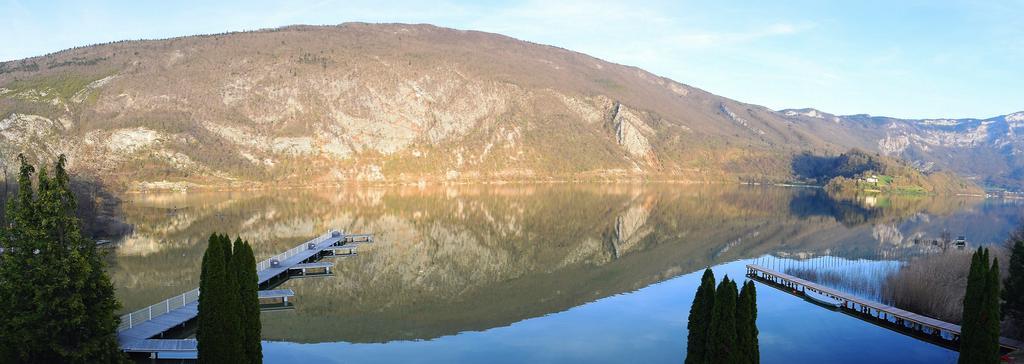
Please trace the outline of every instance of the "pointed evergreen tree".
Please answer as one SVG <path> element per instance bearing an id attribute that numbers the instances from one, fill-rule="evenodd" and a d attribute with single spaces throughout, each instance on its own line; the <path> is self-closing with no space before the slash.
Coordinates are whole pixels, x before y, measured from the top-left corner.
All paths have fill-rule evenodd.
<path id="1" fill-rule="evenodd" d="M 4 300 L 0 313 L 0 362 L 48 363 L 53 362 L 92 363 L 107 363 L 123 361 L 116 339 L 117 318 L 114 313 L 118 306 L 112 285 L 104 269 L 104 263 L 93 242 L 82 237 L 80 223 L 74 215 L 76 203 L 70 189 L 70 179 L 65 169 L 66 159 L 62 155 L 55 166 L 56 173 L 52 178 L 43 167 L 37 175 L 37 186 L 34 190 L 30 179 L 35 169 L 20 155 L 22 165 L 19 177 L 19 194 L 7 211 L 12 225 L 0 234 L 0 245 L 11 248 L 4 256 L 4 264 L 0 264 L 0 299 Z"/>
<path id="2" fill-rule="evenodd" d="M 725 276 L 717 288 L 708 338 L 708 363 L 736 363 L 738 356 L 736 344 L 737 338 L 736 308 L 737 296 L 737 288 L 735 283 Z"/>
<path id="3" fill-rule="evenodd" d="M 1024 231 L 1015 235 L 1011 251 L 1011 255 L 1009 264 L 1008 275 L 1004 282 L 1003 293 L 1002 297 L 1004 301 L 1001 313 L 1006 319 L 1013 323 L 1013 327 L 1024 328 Z"/>
<path id="4" fill-rule="evenodd" d="M 202 332 L 198 348 L 198 358 L 200 363 L 231 363 L 237 357 L 232 356 L 236 351 L 232 350 L 232 335 L 237 335 L 238 331 L 237 320 L 231 320 L 234 315 L 230 297 L 236 292 L 230 284 L 229 271 L 227 264 L 230 254 L 230 246 L 221 235 L 215 235 L 211 240 L 204 257 L 210 261 L 205 262 L 205 276 L 201 284 L 202 290 L 200 294 L 202 302 L 200 308 L 200 326 L 198 330 Z"/>
<path id="5" fill-rule="evenodd" d="M 983 333 L 985 331 L 983 357 L 990 363 L 1000 363 L 1000 347 L 999 343 L 1000 335 L 1000 311 L 1001 301 L 1000 276 L 998 258 L 993 258 L 991 267 L 986 275 L 986 284 L 983 305 L 979 325 L 983 325 Z"/>
<path id="6" fill-rule="evenodd" d="M 736 363 L 745 364 L 755 364 L 759 363 L 759 354 L 758 331 L 756 324 L 757 309 L 756 306 L 756 290 L 753 281 L 747 281 L 743 285 L 738 297 L 736 311 L 737 339 L 737 346 L 739 354 Z"/>
<path id="7" fill-rule="evenodd" d="M 231 336 L 227 337 L 225 348 L 228 352 L 229 357 L 234 358 L 234 362 L 242 363 L 245 357 L 245 352 L 242 326 L 243 310 L 241 298 L 238 293 L 240 292 L 239 283 L 239 271 L 233 261 L 236 254 L 233 252 L 232 243 L 230 239 L 227 235 L 223 235 L 222 240 L 226 250 L 224 265 L 227 270 L 225 286 L 225 290 L 220 292 L 224 297 L 224 324 L 231 333 Z"/>
<path id="8" fill-rule="evenodd" d="M 210 281 L 209 268 L 220 243 L 220 237 L 214 232 L 208 240 L 208 245 L 204 253 L 201 264 L 200 282 L 198 304 L 197 326 L 196 337 L 199 362 L 207 362 L 206 357 L 213 354 L 206 353 L 206 349 L 214 345 L 213 341 L 207 339 L 207 333 L 214 331 L 211 327 L 214 322 L 211 316 L 211 312 L 214 311 L 210 306 L 209 297 L 214 296 L 208 287 Z"/>
<path id="9" fill-rule="evenodd" d="M 968 363 L 972 363 L 973 350 L 978 346 L 976 342 L 978 341 L 976 331 L 977 315 L 979 311 L 980 301 L 984 286 L 981 257 L 981 247 L 972 256 L 968 275 L 966 291 L 963 300 L 962 323 L 960 341 L 960 351 L 958 363 L 963 364 Z"/>
<path id="10" fill-rule="evenodd" d="M 990 265 L 988 249 L 980 248 L 972 256 L 972 261 L 968 277 L 968 284 L 964 298 L 960 344 L 960 355 L 958 360 L 959 364 L 994 364 L 999 363 L 999 298 L 1000 294 L 998 265 L 997 261 Z"/>
<path id="11" fill-rule="evenodd" d="M 255 259 L 249 244 L 237 238 L 233 245 L 228 235 L 213 234 L 203 260 L 201 271 L 198 327 L 196 336 L 198 341 L 199 361 L 205 363 L 258 363 L 262 361 L 257 283 L 258 279 L 255 269 Z"/>
<path id="12" fill-rule="evenodd" d="M 93 241 L 83 238 L 81 234 L 81 223 L 75 215 L 77 208 L 77 202 L 70 186 L 70 177 L 66 169 L 66 159 L 64 155 L 60 155 L 56 164 L 53 186 L 60 212 L 56 216 L 62 229 L 57 231 L 57 238 L 67 240 L 66 247 L 77 251 L 84 261 L 86 267 L 83 284 L 81 288 L 82 295 L 81 299 L 85 309 L 85 317 L 79 330 L 82 340 L 78 345 L 82 357 L 88 361 L 100 363 L 110 363 L 123 361 L 124 357 L 119 348 L 116 334 L 119 321 L 116 311 L 121 307 L 115 296 L 115 289 L 105 269 L 106 265 L 100 252 Z"/>
<path id="13" fill-rule="evenodd" d="M 701 281 L 690 309 L 688 325 L 687 355 L 685 361 L 686 364 L 702 364 L 707 362 L 708 340 L 708 333 L 714 307 L 715 293 L 715 280 L 714 275 L 709 267 L 704 272 Z"/>
<path id="14" fill-rule="evenodd" d="M 254 253 L 248 242 L 243 242 L 240 238 L 236 238 L 232 258 L 233 268 L 237 273 L 237 277 L 239 304 L 242 331 L 240 337 L 244 351 L 245 363 L 262 363 L 260 311 L 258 297 L 258 278 L 255 265 Z"/>
<path id="15" fill-rule="evenodd" d="M 26 161 L 24 156 L 19 155 L 20 165 L 18 177 L 18 192 L 14 199 L 9 200 L 7 210 L 10 227 L 6 227 L 3 235 L 5 251 L 3 256 L 4 264 L 0 264 L 0 304 L 0 352 L 0 362 L 39 362 L 31 354 L 39 350 L 37 339 L 43 339 L 34 324 L 42 320 L 35 308 L 36 272 L 39 268 L 40 259 L 37 253 L 43 238 L 39 215 L 35 201 L 35 192 L 32 185 L 32 178 L 36 169 Z"/>

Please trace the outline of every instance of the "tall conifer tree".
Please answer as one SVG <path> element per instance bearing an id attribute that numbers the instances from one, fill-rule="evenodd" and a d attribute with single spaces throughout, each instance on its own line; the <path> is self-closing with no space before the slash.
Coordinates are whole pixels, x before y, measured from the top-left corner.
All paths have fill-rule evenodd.
<path id="1" fill-rule="evenodd" d="M 234 296 L 236 292 L 231 284 L 227 262 L 230 257 L 230 245 L 221 235 L 215 235 L 211 240 L 204 258 L 209 261 L 204 263 L 205 275 L 201 284 L 200 326 L 198 329 L 201 333 L 200 337 L 198 358 L 201 363 L 231 363 L 236 359 L 232 336 L 237 335 L 239 326 L 234 314 L 230 296 Z"/>
<path id="2" fill-rule="evenodd" d="M 737 290 L 735 283 L 725 276 L 717 288 L 708 339 L 708 363 L 736 363 L 738 355 L 736 345 L 737 337 L 736 312 Z"/>
<path id="3" fill-rule="evenodd" d="M 245 363 L 262 363 L 260 311 L 258 297 L 258 278 L 255 266 L 254 252 L 248 242 L 243 242 L 240 238 L 236 238 L 232 258 L 233 268 L 237 273 L 237 277 L 239 304 L 239 311 L 241 315 L 241 323 L 242 331 L 240 335 L 245 356 Z"/>
<path id="4" fill-rule="evenodd" d="M 1011 255 L 1009 264 L 1008 275 L 1004 283 L 1003 292 L 1002 297 L 1004 301 L 1001 314 L 1016 327 L 1024 331 L 1024 230 L 1015 235 L 1011 249 Z M 1019 333 L 1024 335 L 1024 332 Z"/>
<path id="5" fill-rule="evenodd" d="M 713 364 L 724 363 L 734 364 L 759 363 L 758 331 L 756 325 L 756 293 L 753 281 L 744 282 L 742 293 L 738 293 L 736 283 L 726 276 L 716 289 L 714 285 L 715 281 L 712 270 L 706 269 L 690 312 L 687 356 L 685 363 Z M 710 311 L 704 317 L 699 312 Z M 702 337 L 698 334 L 702 332 L 707 333 Z M 706 331 L 701 331 L 702 324 Z"/>
<path id="6" fill-rule="evenodd" d="M 208 245 L 204 253 L 201 264 L 200 282 L 198 304 L 197 327 L 196 335 L 199 360 L 206 363 L 204 356 L 213 355 L 206 353 L 206 349 L 213 346 L 213 342 L 207 339 L 207 333 L 212 331 L 213 320 L 210 313 L 214 311 L 210 306 L 211 304 L 208 299 L 213 295 L 208 286 L 210 281 L 209 268 L 213 259 L 212 257 L 220 247 L 215 246 L 220 244 L 220 237 L 214 232 L 208 240 Z"/>
<path id="7" fill-rule="evenodd" d="M 980 325 L 983 325 L 983 330 L 986 334 L 984 337 L 984 349 L 983 354 L 987 362 L 996 363 L 1000 363 L 1000 347 L 999 343 L 1000 335 L 1000 317 L 1001 295 L 999 263 L 997 258 L 993 258 L 991 267 L 986 275 L 986 285 L 984 295 L 985 300 L 983 304 Z"/>
<path id="8" fill-rule="evenodd" d="M 35 193 L 32 184 L 32 178 L 35 173 L 35 168 L 27 162 L 23 156 L 19 154 L 20 166 L 18 177 L 18 192 L 14 199 L 10 200 L 6 212 L 11 225 L 9 229 L 5 226 L 4 241 L 2 245 L 5 246 L 4 263 L 0 266 L 0 311 L 0 352 L 3 356 L 0 361 L 9 362 L 28 362 L 39 361 L 33 353 L 40 351 L 38 339 L 43 339 L 39 330 L 34 324 L 45 319 L 36 308 L 37 291 L 40 287 L 36 286 L 36 271 L 40 269 L 40 258 L 37 253 L 43 239 L 43 230 L 41 226 L 39 212 L 36 208 Z"/>
<path id="9" fill-rule="evenodd" d="M 709 325 L 711 321 L 714 306 L 715 294 L 715 280 L 714 275 L 709 267 L 704 272 L 701 281 L 690 309 L 688 325 L 687 355 L 685 361 L 686 364 L 703 364 L 707 362 L 708 340 Z"/>
<path id="10" fill-rule="evenodd" d="M 966 291 L 963 300 L 962 323 L 960 341 L 960 352 L 958 362 L 959 364 L 975 363 L 971 359 L 974 354 L 973 351 L 978 347 L 977 343 L 978 339 L 976 323 L 980 305 L 980 301 L 984 287 L 984 283 L 981 256 L 982 249 L 980 247 L 972 256 L 968 275 Z"/>
<path id="11" fill-rule="evenodd" d="M 22 164 L 19 180 L 19 196 L 12 202 L 8 211 L 12 226 L 0 234 L 0 245 L 10 248 L 0 266 L 0 298 L 4 303 L 0 318 L 0 362 L 46 363 L 53 362 L 83 362 L 110 363 L 124 360 L 116 341 L 117 317 L 113 314 L 119 306 L 114 297 L 113 287 L 104 269 L 104 263 L 93 242 L 81 236 L 80 221 L 74 216 L 76 202 L 70 188 L 70 179 L 65 168 L 66 160 L 62 155 L 55 165 L 55 174 L 52 178 L 43 167 L 37 176 L 37 188 L 33 189 L 31 179 L 34 169 L 20 156 Z"/>
<path id="12" fill-rule="evenodd" d="M 737 363 L 744 364 L 755 364 L 759 363 L 759 354 L 758 331 L 756 324 L 757 311 L 756 302 L 756 290 L 753 281 L 747 281 L 743 285 L 738 297 L 736 312 L 737 338 L 737 345 L 739 356 Z"/>
<path id="13" fill-rule="evenodd" d="M 58 237 L 67 241 L 67 247 L 78 252 L 85 262 L 86 270 L 82 287 L 82 303 L 85 307 L 85 317 L 79 329 L 82 340 L 79 347 L 87 361 L 102 363 L 118 362 L 124 359 L 118 345 L 116 333 L 119 322 L 116 312 L 121 306 L 116 299 L 114 286 L 105 270 L 106 265 L 94 242 L 81 236 L 81 224 L 76 216 L 77 202 L 70 186 L 70 177 L 66 169 L 66 159 L 64 155 L 60 155 L 56 164 L 53 184 L 54 192 L 60 212 L 56 215 L 63 230 L 57 232 Z"/>
<path id="14" fill-rule="evenodd" d="M 250 245 L 239 238 L 233 244 L 227 235 L 213 234 L 204 256 L 201 270 L 199 311 L 197 336 L 199 352 L 199 361 L 205 363 L 262 363 L 257 278 L 254 256 Z"/>
<path id="15" fill-rule="evenodd" d="M 226 235 L 222 235 L 223 243 L 226 250 L 224 265 L 227 272 L 224 285 L 225 289 L 218 294 L 223 296 L 224 304 L 222 312 L 225 327 L 233 334 L 225 339 L 225 348 L 228 352 L 228 356 L 232 358 L 236 358 L 237 362 L 241 362 L 245 357 L 245 352 L 242 325 L 243 309 L 239 295 L 239 271 L 233 262 L 235 254 L 233 250 L 231 239 Z"/>
<path id="16" fill-rule="evenodd" d="M 989 263 L 989 250 L 980 247 L 972 256 L 972 261 L 968 277 L 968 285 L 965 293 L 963 309 L 960 343 L 960 352 L 958 363 L 963 364 L 994 364 L 999 363 L 999 302 L 1000 292 L 998 262 Z"/>

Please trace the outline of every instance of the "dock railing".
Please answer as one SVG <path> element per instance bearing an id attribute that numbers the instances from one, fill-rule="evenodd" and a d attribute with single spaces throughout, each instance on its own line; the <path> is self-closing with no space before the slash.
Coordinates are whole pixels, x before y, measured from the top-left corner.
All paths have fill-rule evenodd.
<path id="1" fill-rule="evenodd" d="M 198 287 L 179 295 L 165 300 L 147 307 L 131 312 L 120 317 L 120 323 L 117 330 L 121 331 L 129 329 L 134 326 L 176 309 L 197 301 L 200 293 Z M 283 253 L 274 256 L 258 263 L 256 268 L 257 272 L 271 267 L 271 260 L 283 261 L 309 249 L 309 244 L 319 244 L 334 236 L 335 230 L 331 229 L 326 233 L 317 237 L 312 240 L 305 242 Z"/>
<path id="2" fill-rule="evenodd" d="M 271 267 L 271 262 L 275 260 L 279 262 L 283 261 L 309 249 L 308 244 L 319 244 L 332 237 L 335 230 L 331 229 L 326 233 L 317 237 L 312 240 L 303 243 L 283 253 L 271 257 L 258 263 L 257 264 L 256 271 L 261 271 Z"/>
<path id="3" fill-rule="evenodd" d="M 138 324 L 152 319 L 153 318 L 167 313 L 175 309 L 182 307 L 198 300 L 199 296 L 199 287 L 182 294 L 165 300 L 161 302 L 121 316 L 121 321 L 118 327 L 118 331 L 129 329 Z"/>

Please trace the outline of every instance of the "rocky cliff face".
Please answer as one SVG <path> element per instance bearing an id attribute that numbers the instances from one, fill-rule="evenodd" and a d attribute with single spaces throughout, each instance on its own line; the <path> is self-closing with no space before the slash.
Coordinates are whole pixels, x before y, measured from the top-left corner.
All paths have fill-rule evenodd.
<path id="1" fill-rule="evenodd" d="M 779 111 L 794 122 L 824 124 L 823 129 L 829 128 L 851 144 L 889 156 L 904 159 L 922 171 L 946 170 L 955 172 L 986 185 L 1020 188 L 1024 174 L 1024 159 L 1019 158 L 1024 146 L 1024 111 L 985 119 L 901 119 L 863 115 L 838 116 L 812 109 Z"/>
<path id="2" fill-rule="evenodd" d="M 478 180 L 666 178 L 692 180 L 788 180 L 790 156 L 805 150 L 837 152 L 851 147 L 845 139 L 818 132 L 820 127 L 759 106 L 740 103 L 631 67 L 614 64 L 563 49 L 525 42 L 498 35 L 417 25 L 346 24 L 334 27 L 297 26 L 265 31 L 117 43 L 79 48 L 39 57 L 0 64 L 0 155 L 9 164 L 18 152 L 45 159 L 67 152 L 73 169 L 131 188 L 368 182 L 405 183 Z M 885 145 L 900 146 L 899 135 Z"/>

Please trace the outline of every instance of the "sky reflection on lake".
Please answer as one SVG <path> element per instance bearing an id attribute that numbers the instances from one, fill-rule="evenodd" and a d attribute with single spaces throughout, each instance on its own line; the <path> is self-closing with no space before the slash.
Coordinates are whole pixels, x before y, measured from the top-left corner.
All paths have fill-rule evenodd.
<path id="1" fill-rule="evenodd" d="M 842 261 L 853 283 L 835 280 L 839 287 L 869 296 L 878 286 L 857 284 L 858 277 L 877 280 L 911 257 L 941 252 L 928 242 L 944 230 L 967 235 L 973 244 L 999 243 L 1022 217 L 1017 203 L 993 200 L 925 197 L 874 199 L 832 197 L 820 190 L 769 187 L 656 185 L 538 185 L 393 188 L 134 195 L 125 207 L 127 221 L 136 226 L 135 232 L 121 241 L 113 259 L 112 276 L 126 310 L 138 308 L 195 287 L 206 237 L 214 231 L 238 233 L 253 243 L 259 259 L 281 251 L 331 228 L 376 234 L 376 243 L 362 247 L 357 257 L 338 261 L 333 277 L 287 281 L 282 287 L 296 290 L 296 310 L 262 314 L 267 362 L 642 362 L 681 362 L 685 352 L 687 315 L 702 267 L 713 265 L 717 276 L 743 277 L 745 262 L 770 260 L 807 263 Z M 763 363 L 955 362 L 953 352 L 826 309 L 758 283 L 761 352 Z"/>

